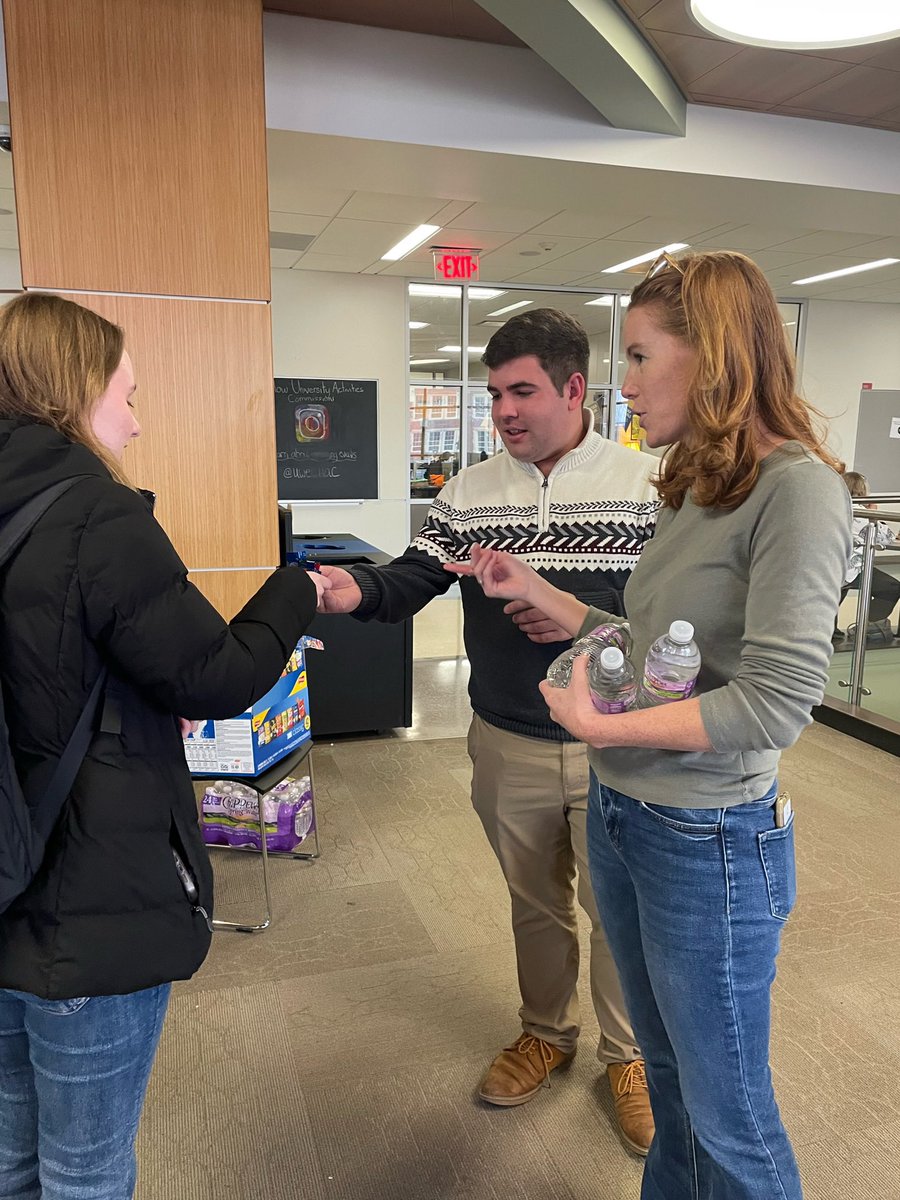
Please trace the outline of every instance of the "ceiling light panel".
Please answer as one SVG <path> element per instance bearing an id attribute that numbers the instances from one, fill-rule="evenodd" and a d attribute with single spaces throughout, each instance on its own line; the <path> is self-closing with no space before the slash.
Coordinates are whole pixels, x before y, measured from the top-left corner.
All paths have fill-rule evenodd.
<path id="1" fill-rule="evenodd" d="M 855 0 L 851 3 L 835 0 L 801 3 L 786 3 L 782 0 L 692 0 L 689 6 L 694 20 L 705 29 L 726 40 L 762 47 L 794 49 L 823 49 L 872 43 L 900 36 L 900 10 L 896 0 Z"/>
<path id="2" fill-rule="evenodd" d="M 688 248 L 688 243 L 671 243 L 644 254 L 606 268 L 601 273 L 620 273 L 641 265 L 645 263 L 651 263 L 663 253 L 674 253 Z"/>
<path id="3" fill-rule="evenodd" d="M 814 276 L 792 281 L 792 285 L 798 285 L 811 284 L 845 276 L 864 272 L 896 264 L 900 259 L 894 258 L 886 258 L 884 259 L 857 265 Z"/>
<path id="4" fill-rule="evenodd" d="M 500 316 L 514 311 L 534 303 L 530 300 L 525 300 L 514 303 L 493 311 L 487 314 L 490 317 Z"/>
<path id="5" fill-rule="evenodd" d="M 440 230 L 440 226 L 428 224 L 418 226 L 381 256 L 382 261 L 396 261 L 403 258 L 422 245 Z"/>

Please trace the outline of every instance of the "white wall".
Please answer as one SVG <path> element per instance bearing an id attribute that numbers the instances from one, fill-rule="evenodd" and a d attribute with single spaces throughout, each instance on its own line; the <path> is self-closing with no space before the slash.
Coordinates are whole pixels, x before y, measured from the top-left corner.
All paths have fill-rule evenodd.
<path id="1" fill-rule="evenodd" d="M 22 288 L 20 258 L 17 250 L 0 248 L 0 290 L 17 290 Z"/>
<path id="2" fill-rule="evenodd" d="M 294 506 L 294 528 L 297 533 L 352 533 L 394 555 L 402 553 L 408 542 L 408 404 L 405 368 L 406 281 L 401 278 L 310 271 L 274 270 L 272 276 L 273 353 L 276 376 L 375 378 L 379 386 L 378 427 L 379 499 L 352 505 L 319 504 Z"/>
<path id="3" fill-rule="evenodd" d="M 829 443 L 851 467 L 853 463 L 861 384 L 869 381 L 875 389 L 900 389 L 900 305 L 819 300 L 809 302 L 803 362 L 802 384 L 805 397 L 831 419 Z"/>

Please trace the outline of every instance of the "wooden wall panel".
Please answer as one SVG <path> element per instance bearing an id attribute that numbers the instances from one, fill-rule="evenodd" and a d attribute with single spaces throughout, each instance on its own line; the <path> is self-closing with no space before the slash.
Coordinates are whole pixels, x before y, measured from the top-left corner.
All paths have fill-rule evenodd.
<path id="1" fill-rule="evenodd" d="M 272 567 L 278 563 L 278 528 L 270 308 L 264 303 L 220 303 L 149 297 L 84 295 L 72 292 L 66 295 L 122 326 L 138 383 L 134 402 L 143 433 L 126 452 L 125 466 L 134 482 L 158 493 L 157 514 L 189 568 Z"/>
<path id="2" fill-rule="evenodd" d="M 3 0 L 16 192 L 23 281 L 29 287 L 264 299 L 270 296 L 261 0 Z"/>
<path id="3" fill-rule="evenodd" d="M 269 571 L 223 571 L 194 573 L 190 575 L 191 581 L 207 598 L 226 620 L 231 620 L 263 583 L 270 573 Z"/>

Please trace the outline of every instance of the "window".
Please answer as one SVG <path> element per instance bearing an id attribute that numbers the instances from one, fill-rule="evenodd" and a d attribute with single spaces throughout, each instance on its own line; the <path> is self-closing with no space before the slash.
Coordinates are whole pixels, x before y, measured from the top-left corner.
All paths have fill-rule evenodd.
<path id="1" fill-rule="evenodd" d="M 514 313 L 545 307 L 561 309 L 573 315 L 585 327 L 590 345 L 588 395 L 608 389 L 615 376 L 611 348 L 618 311 L 613 294 L 588 291 L 473 285 L 454 286 L 422 282 L 409 284 L 409 336 L 408 347 L 410 414 L 410 486 L 412 499 L 430 500 L 438 491 L 428 478 L 428 467 L 441 455 L 444 478 L 503 449 L 491 419 L 491 398 L 486 389 L 487 370 L 480 360 L 489 339 Z"/>

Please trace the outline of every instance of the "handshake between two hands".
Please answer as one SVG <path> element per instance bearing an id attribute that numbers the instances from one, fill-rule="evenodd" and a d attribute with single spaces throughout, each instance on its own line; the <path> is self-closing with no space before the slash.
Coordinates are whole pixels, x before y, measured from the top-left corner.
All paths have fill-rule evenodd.
<path id="1" fill-rule="evenodd" d="M 532 603 L 528 595 L 531 583 L 537 577 L 530 567 L 507 554 L 473 545 L 470 561 L 444 564 L 444 569 L 453 574 L 475 577 L 489 597 L 508 600 L 503 610 L 530 640 L 537 642 L 554 642 L 568 640 L 571 635 Z M 318 613 L 342 614 L 354 612 L 362 600 L 362 592 L 353 574 L 338 566 L 322 564 L 310 576 L 318 591 Z"/>

